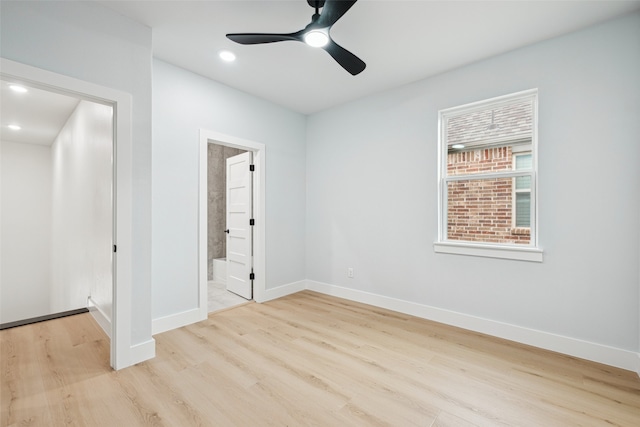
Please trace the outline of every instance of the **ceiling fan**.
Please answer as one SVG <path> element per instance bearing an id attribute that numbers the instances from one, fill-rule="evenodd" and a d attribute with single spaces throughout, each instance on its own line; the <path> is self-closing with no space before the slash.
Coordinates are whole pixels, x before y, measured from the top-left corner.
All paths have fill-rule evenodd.
<path id="1" fill-rule="evenodd" d="M 320 47 L 326 51 L 346 70 L 354 76 L 365 70 L 366 64 L 356 56 L 333 41 L 330 35 L 330 29 L 358 0 L 307 0 L 308 4 L 316 10 L 310 22 L 304 29 L 293 33 L 281 34 L 247 33 L 226 34 L 227 38 L 235 42 L 246 45 L 278 42 L 285 41 L 296 41 L 303 42 L 313 47 Z M 322 7 L 322 14 L 318 11 Z"/>

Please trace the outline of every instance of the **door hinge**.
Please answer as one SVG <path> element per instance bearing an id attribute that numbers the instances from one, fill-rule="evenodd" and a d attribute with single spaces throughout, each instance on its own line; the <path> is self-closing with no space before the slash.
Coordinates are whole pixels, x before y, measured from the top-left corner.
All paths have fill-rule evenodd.
<path id="1" fill-rule="evenodd" d="M 116 253 L 117 251 L 117 247 L 114 243 L 113 248 L 113 252 Z"/>
<path id="2" fill-rule="evenodd" d="M 250 273 L 250 280 L 255 280 L 255 275 L 252 271 L 252 273 Z"/>
<path id="3" fill-rule="evenodd" d="M 249 224 L 250 226 L 254 226 L 255 225 L 255 221 L 254 219 L 250 219 Z"/>
<path id="4" fill-rule="evenodd" d="M 255 164 L 254 166 L 253 164 L 249 166 L 250 171 L 253 172 L 255 171 Z"/>

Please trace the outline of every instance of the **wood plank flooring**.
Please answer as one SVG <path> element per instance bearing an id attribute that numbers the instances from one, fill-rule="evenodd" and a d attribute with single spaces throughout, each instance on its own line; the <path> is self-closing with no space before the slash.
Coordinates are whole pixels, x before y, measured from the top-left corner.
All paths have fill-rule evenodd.
<path id="1" fill-rule="evenodd" d="M 421 426 L 425 427 L 460 426 L 640 426 L 640 379 L 634 373 L 470 332 L 378 308 L 306 291 L 263 304 L 254 303 L 210 315 L 208 320 L 156 336 L 157 358 L 114 373 L 108 366 L 109 341 L 88 313 L 0 332 L 1 401 L 0 426 Z"/>

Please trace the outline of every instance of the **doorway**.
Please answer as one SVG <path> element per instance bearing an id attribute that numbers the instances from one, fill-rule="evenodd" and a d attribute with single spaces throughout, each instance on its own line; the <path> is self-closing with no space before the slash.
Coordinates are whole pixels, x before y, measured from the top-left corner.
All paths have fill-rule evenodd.
<path id="1" fill-rule="evenodd" d="M 112 220 L 110 232 L 113 245 L 105 249 L 111 254 L 111 288 L 107 290 L 111 298 L 111 306 L 105 305 L 104 314 L 97 310 L 92 311 L 93 316 L 110 338 L 110 365 L 115 369 L 124 368 L 147 358 L 152 351 L 153 340 L 144 350 L 131 344 L 132 275 L 131 249 L 132 221 L 132 100 L 130 94 L 9 60 L 0 57 L 0 79 L 7 82 L 73 96 L 78 99 L 112 107 L 112 156 L 111 171 L 112 207 L 110 212 Z"/>
<path id="2" fill-rule="evenodd" d="M 0 169 L 2 178 L 0 230 L 2 245 L 1 257 L 0 328 L 13 327 L 87 311 L 87 306 L 96 311 L 104 328 L 109 336 L 113 288 L 112 266 L 113 226 L 113 106 L 0 78 L 1 106 L 3 111 L 1 137 L 2 165 Z"/>
<path id="3" fill-rule="evenodd" d="M 264 211 L 265 144 L 201 129 L 200 136 L 199 244 L 199 309 L 201 318 L 205 318 L 210 311 L 209 298 L 229 299 L 228 303 L 242 303 L 252 296 L 254 301 L 262 302 L 265 288 Z M 247 210 L 244 202 L 237 203 L 236 197 L 245 193 L 246 183 L 239 182 L 249 179 L 249 197 L 251 208 Z M 233 287 L 242 285 L 241 281 L 250 282 L 250 295 Z M 225 158 L 223 171 L 220 160 L 211 160 L 217 164 L 218 169 L 212 171 L 209 166 L 210 158 Z M 246 298 L 242 300 L 232 298 L 237 294 L 229 294 L 226 282 L 232 283 L 232 289 Z M 249 242 L 249 248 L 241 248 L 238 244 L 246 245 L 246 233 L 251 233 L 252 238 Z M 211 218 L 208 213 L 212 209 L 216 209 L 218 218 Z M 247 171 L 247 174 L 235 174 L 235 170 Z M 210 305 L 214 311 L 222 306 L 214 304 Z M 237 262 L 248 256 L 252 259 L 243 262 Z M 228 219 L 229 211 L 234 215 L 234 219 Z M 232 200 L 226 199 L 230 193 Z M 221 192 L 225 193 L 224 202 Z M 220 218 L 224 212 L 224 221 Z M 221 179 L 223 172 L 226 179 Z M 236 217 L 241 218 L 238 223 Z M 227 203 L 231 206 L 228 210 Z"/>
<path id="4" fill-rule="evenodd" d="M 252 288 L 248 274 L 235 272 L 238 265 L 242 271 L 245 266 L 244 261 L 238 264 L 235 253 L 227 250 L 232 239 L 240 238 L 251 245 L 251 234 L 239 236 L 238 224 L 231 225 L 229 219 L 229 204 L 237 197 L 236 192 L 243 191 L 239 198 L 244 199 L 242 210 L 251 210 L 250 189 L 251 182 L 244 182 L 239 185 L 231 182 L 236 177 L 230 177 L 230 173 L 236 173 L 238 158 L 243 158 L 251 155 L 250 151 L 209 142 L 207 146 L 207 235 L 208 240 L 207 257 L 208 282 L 207 287 L 209 313 L 225 309 L 245 303 L 252 299 Z M 250 231 L 247 226 L 242 231 Z M 244 165 L 243 169 L 248 170 L 248 166 Z M 250 159 L 241 163 L 250 163 Z M 241 290 L 236 289 L 240 284 Z M 230 194 L 230 187 L 234 194 Z M 246 177 L 251 178 L 246 174 L 242 174 Z M 233 217 L 234 222 L 238 221 Z"/>

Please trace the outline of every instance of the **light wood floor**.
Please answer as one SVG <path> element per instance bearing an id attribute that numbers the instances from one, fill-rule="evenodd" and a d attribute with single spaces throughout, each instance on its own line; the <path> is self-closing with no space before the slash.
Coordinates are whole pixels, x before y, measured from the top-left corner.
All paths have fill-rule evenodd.
<path id="1" fill-rule="evenodd" d="M 157 358 L 114 373 L 108 366 L 108 340 L 88 314 L 1 331 L 1 426 L 25 425 L 44 426 L 305 426 L 561 426 L 640 426 L 640 379 L 633 373 L 497 339 L 376 308 L 306 291 L 264 304 L 250 304 L 211 315 L 207 321 L 157 335 Z"/>

